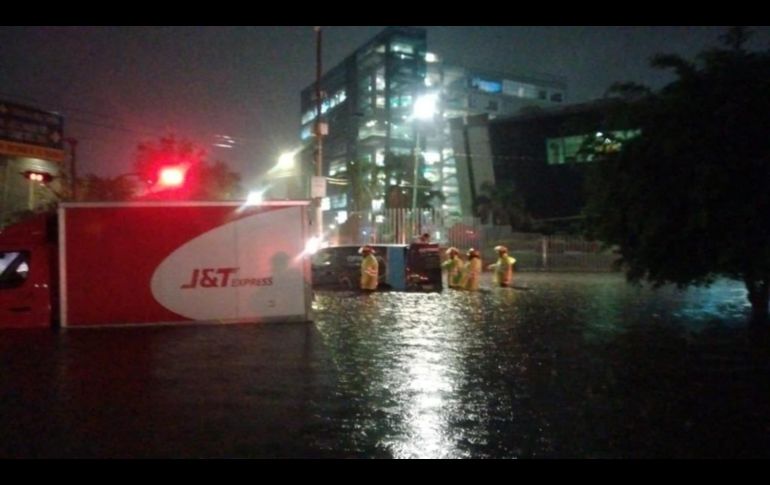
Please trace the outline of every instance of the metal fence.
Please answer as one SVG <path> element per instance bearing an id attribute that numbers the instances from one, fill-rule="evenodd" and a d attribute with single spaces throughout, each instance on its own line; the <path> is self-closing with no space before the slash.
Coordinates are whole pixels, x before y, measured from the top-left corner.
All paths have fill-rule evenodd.
<path id="1" fill-rule="evenodd" d="M 432 240 L 446 247 L 453 246 L 464 252 L 471 248 L 480 249 L 484 262 L 491 262 L 498 259 L 494 247 L 498 245 L 506 246 L 510 254 L 517 259 L 517 271 L 572 271 L 607 272 L 615 270 L 613 263 L 618 257 L 611 250 L 603 249 L 600 242 L 587 240 L 579 236 L 513 232 L 509 226 L 482 225 L 478 218 L 469 217 L 459 218 L 434 209 L 417 210 L 415 215 L 410 209 L 388 209 L 380 211 L 350 213 L 347 223 L 337 227 L 327 236 L 332 244 L 403 244 L 411 242 L 424 233 L 430 234 Z"/>

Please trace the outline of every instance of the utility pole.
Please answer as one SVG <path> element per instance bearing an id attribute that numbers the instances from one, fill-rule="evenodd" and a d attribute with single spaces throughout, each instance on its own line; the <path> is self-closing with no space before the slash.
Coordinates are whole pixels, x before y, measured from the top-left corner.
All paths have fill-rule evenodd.
<path id="1" fill-rule="evenodd" d="M 413 234 L 419 234 L 421 231 L 421 226 L 419 218 L 417 214 L 417 196 L 418 176 L 420 152 L 420 134 L 419 127 L 416 127 L 415 131 L 416 147 L 415 145 L 414 160 L 413 187 L 412 210 Z"/>
<path id="2" fill-rule="evenodd" d="M 75 138 L 66 138 L 65 140 L 70 146 L 70 185 L 71 197 L 72 201 L 77 201 L 77 173 L 76 169 L 77 159 L 76 155 L 78 142 Z"/>
<path id="3" fill-rule="evenodd" d="M 316 82 L 315 87 L 316 109 L 316 121 L 315 125 L 316 145 L 315 161 L 316 163 L 316 177 L 323 177 L 323 172 L 322 165 L 323 161 L 322 138 L 326 130 L 326 125 L 321 121 L 322 99 L 321 81 L 322 71 L 322 33 L 320 25 L 313 28 L 316 33 Z M 319 239 L 323 238 L 323 217 L 321 205 L 321 197 L 315 197 L 314 202 L 316 214 L 316 234 Z"/>
<path id="4" fill-rule="evenodd" d="M 34 182 L 31 176 L 28 180 L 28 209 L 33 212 L 35 203 L 35 180 Z"/>

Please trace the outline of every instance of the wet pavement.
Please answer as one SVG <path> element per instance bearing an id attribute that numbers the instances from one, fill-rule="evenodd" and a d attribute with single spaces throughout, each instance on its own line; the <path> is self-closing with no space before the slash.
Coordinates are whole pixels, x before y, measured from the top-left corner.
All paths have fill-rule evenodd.
<path id="1" fill-rule="evenodd" d="M 187 458 L 191 457 L 432 458 L 770 458 L 770 337 L 745 325 L 749 310 L 741 283 L 721 281 L 709 289 L 652 289 L 630 286 L 617 274 L 551 274 L 521 273 L 514 289 L 488 288 L 479 292 L 399 293 L 317 292 L 313 324 L 268 324 L 25 331 L 0 331 L 0 457 Z"/>

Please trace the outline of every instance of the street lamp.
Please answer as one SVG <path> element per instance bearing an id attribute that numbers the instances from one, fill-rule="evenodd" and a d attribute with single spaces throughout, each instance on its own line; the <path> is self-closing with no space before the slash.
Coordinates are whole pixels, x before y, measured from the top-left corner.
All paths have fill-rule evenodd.
<path id="1" fill-rule="evenodd" d="M 277 163 L 274 167 L 270 169 L 270 172 L 276 171 L 277 172 L 289 171 L 293 169 L 295 165 L 295 152 L 285 152 L 280 155 Z"/>
<path id="2" fill-rule="evenodd" d="M 300 193 L 298 183 L 302 174 L 298 170 L 296 157 L 300 150 L 298 149 L 282 153 L 278 158 L 277 162 L 266 172 L 264 177 L 269 186 L 262 191 L 268 193 L 271 198 L 282 198 L 286 199 L 299 198 L 303 197 Z"/>
<path id="3" fill-rule="evenodd" d="M 418 97 L 415 101 L 413 107 L 412 119 L 415 121 L 415 142 L 414 163 L 413 184 L 412 215 L 416 225 L 418 220 L 416 215 L 417 197 L 419 163 L 420 149 L 420 130 L 418 124 L 419 121 L 433 120 L 437 110 L 438 98 L 438 93 L 429 93 Z M 418 233 L 420 228 L 416 228 Z"/>
<path id="4" fill-rule="evenodd" d="M 321 120 L 322 110 L 322 92 L 321 88 L 322 68 L 322 30 L 320 26 L 315 26 L 314 30 L 316 33 L 316 71 L 315 94 L 316 108 L 315 131 L 316 151 L 315 155 L 316 171 L 316 180 L 322 181 L 323 171 L 322 165 L 323 161 L 323 145 L 322 138 L 328 130 L 328 126 Z M 319 192 L 314 199 L 315 204 L 316 222 L 316 235 L 320 240 L 323 236 L 323 214 L 321 204 L 322 195 Z M 323 192 L 325 191 L 325 180 L 323 180 Z M 314 195 L 311 189 L 311 196 Z M 311 188 L 315 185 L 311 183 Z"/>
<path id="5" fill-rule="evenodd" d="M 46 186 L 53 178 L 48 172 L 29 170 L 21 173 L 28 181 L 28 209 L 33 211 L 35 204 L 34 195 L 35 185 L 38 184 Z"/>

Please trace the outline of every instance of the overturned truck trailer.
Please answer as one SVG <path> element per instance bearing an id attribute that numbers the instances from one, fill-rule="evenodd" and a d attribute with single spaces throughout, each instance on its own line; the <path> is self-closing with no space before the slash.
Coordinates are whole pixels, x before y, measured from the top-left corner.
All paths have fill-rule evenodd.
<path id="1" fill-rule="evenodd" d="M 23 231 L 9 229 L 6 241 L 0 232 L 0 253 L 29 258 L 21 267 L 26 269 L 23 279 L 16 275 L 16 284 L 0 290 L 0 303 L 15 312 L 1 310 L 0 326 L 44 326 L 58 323 L 63 327 L 163 324 L 194 322 L 224 323 L 309 320 L 312 294 L 310 266 L 305 250 L 308 233 L 307 201 L 281 201 L 249 206 L 234 202 L 140 202 L 118 203 L 65 203 L 59 208 L 56 224 L 37 224 L 38 234 L 29 233 L 29 244 L 25 247 Z M 26 318 L 19 308 L 27 308 L 38 317 Z M 50 321 L 44 321 L 45 312 L 34 311 L 49 307 Z M 34 251 L 43 239 L 49 250 Z M 38 265 L 47 265 L 46 271 L 33 271 Z M 57 233 L 40 236 L 40 230 Z M 44 286 L 48 291 L 29 291 Z"/>

